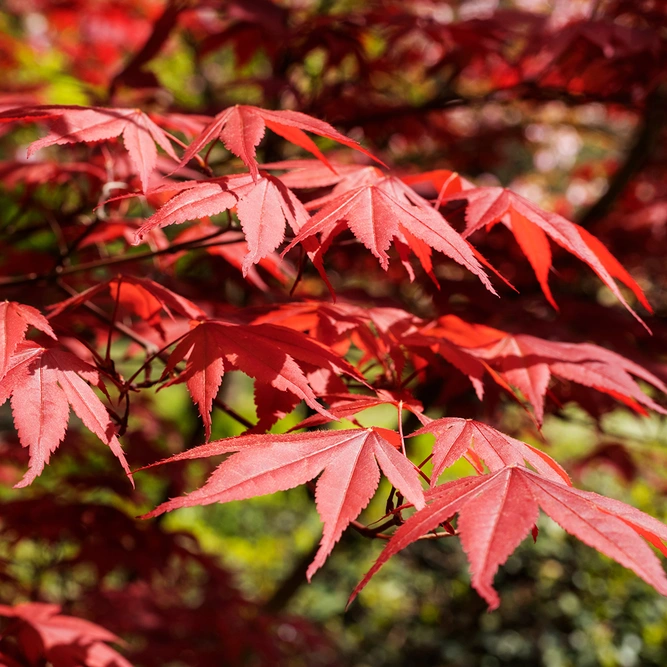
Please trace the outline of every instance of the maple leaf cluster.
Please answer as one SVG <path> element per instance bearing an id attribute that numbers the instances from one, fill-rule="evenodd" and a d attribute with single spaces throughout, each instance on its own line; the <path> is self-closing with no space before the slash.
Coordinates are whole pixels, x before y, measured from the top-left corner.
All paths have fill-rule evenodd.
<path id="1" fill-rule="evenodd" d="M 593 101 L 646 107 L 660 97 L 662 41 L 624 2 L 609 2 L 608 19 L 554 21 L 521 10 L 472 20 L 443 21 L 397 0 L 384 0 L 345 18 L 332 14 L 291 21 L 289 10 L 266 0 L 254 8 L 232 1 L 220 23 L 196 3 L 169 3 L 159 16 L 150 1 L 122 30 L 110 56 L 91 32 L 91 60 L 120 59 L 130 43 L 146 41 L 123 68 L 82 69 L 80 78 L 108 88 L 107 100 L 83 105 L 49 103 L 37 93 L 20 100 L 0 95 L 1 136 L 40 135 L 0 167 L 2 186 L 16 197 L 0 266 L 0 407 L 8 402 L 17 439 L 27 453 L 27 470 L 15 487 L 28 487 L 64 452 L 98 447 L 70 419 L 70 411 L 114 456 L 132 486 L 146 475 L 172 475 L 166 494 L 143 519 L 187 507 L 242 500 L 306 485 L 323 523 L 322 539 L 304 575 L 311 580 L 349 528 L 388 543 L 351 600 L 389 558 L 418 540 L 459 538 L 470 564 L 472 586 L 494 610 L 500 603 L 493 577 L 526 536 L 538 537 L 539 508 L 563 529 L 628 568 L 665 596 L 667 577 L 651 545 L 667 556 L 667 526 L 629 505 L 574 487 L 569 474 L 542 447 L 545 417 L 573 399 L 595 420 L 623 405 L 639 415 L 666 414 L 664 368 L 635 352 L 619 332 L 664 338 L 640 279 L 586 225 L 572 222 L 572 207 L 546 208 L 515 190 L 475 178 L 480 165 L 461 159 L 458 172 L 434 161 L 434 168 L 403 167 L 393 154 L 395 146 L 450 140 L 454 126 L 430 116 L 464 94 L 456 86 L 468 76 L 493 87 L 477 103 L 508 95 L 539 103 L 556 92 L 573 105 Z M 198 57 L 230 47 L 239 64 L 250 63 L 259 43 L 276 77 L 263 83 L 265 106 L 230 102 L 187 113 L 146 94 L 161 84 L 145 67 L 178 29 L 194 38 Z M 0 615 L 13 620 L 19 648 L 6 664 L 128 664 L 108 643 L 119 643 L 116 635 L 43 602 L 0 607 Z M 166 428 L 155 407 L 177 385 L 184 385 L 199 419 L 192 438 L 169 456 L 146 443 Z M 427 77 L 447 73 L 452 94 L 406 110 L 372 84 L 381 72 L 400 71 L 399 62 L 425 96 Z M 318 43 L 327 44 L 322 78 L 354 61 L 359 77 L 306 94 L 302 62 Z M 195 490 L 163 464 L 203 459 L 217 462 L 206 481 Z M 384 475 L 390 488 L 385 514 L 371 524 L 363 519 Z M 521 440 L 497 428 L 506 409 L 515 409 L 524 425 Z M 52 22 L 78 26 L 76 15 L 44 1 L 43 14 Z M 372 32 L 362 26 L 376 26 L 391 46 L 373 59 L 366 48 Z M 369 422 L 366 410 L 380 406 L 394 412 L 396 429 Z M 254 416 L 242 400 L 240 374 L 253 386 Z M 602 308 L 595 295 L 603 286 L 622 308 Z M 470 475 L 452 479 L 452 465 L 467 460 Z M 429 456 L 418 462 L 414 437 L 428 442 Z M 151 435 L 137 436 L 139 420 L 154 420 Z M 238 436 L 224 431 L 217 415 L 236 422 Z M 626 79 L 646 62 L 632 95 Z M 68 194 L 42 202 L 48 186 Z M 387 122 L 398 141 L 383 142 Z M 358 128 L 361 142 L 337 128 Z M 365 85 L 371 93 L 347 104 Z M 292 44 L 289 59 L 278 37 Z"/>

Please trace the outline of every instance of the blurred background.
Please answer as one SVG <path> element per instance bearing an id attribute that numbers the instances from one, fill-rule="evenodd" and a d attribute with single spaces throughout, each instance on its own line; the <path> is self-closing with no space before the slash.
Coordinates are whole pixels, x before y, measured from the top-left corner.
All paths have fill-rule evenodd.
<path id="1" fill-rule="evenodd" d="M 530 266 L 506 229 L 472 237 L 476 246 L 520 292 L 501 287 L 502 305 L 450 262 L 438 259 L 433 270 L 443 284 L 439 291 L 421 271 L 411 283 L 396 261 L 387 280 L 369 254 L 347 247 L 331 254 L 331 273 L 338 292 L 386 305 L 399 304 L 421 316 L 453 315 L 506 330 L 594 343 L 617 350 L 665 379 L 667 206 L 666 77 L 667 4 L 661 0 L 228 0 L 5 0 L 0 15 L 0 110 L 40 104 L 136 106 L 156 114 L 192 114 L 192 134 L 174 132 L 188 142 L 197 132 L 197 115 L 212 115 L 235 103 L 301 111 L 328 121 L 358 140 L 402 174 L 438 169 L 456 170 L 476 184 L 505 186 L 585 227 L 601 239 L 641 285 L 656 312 L 646 319 L 654 334 L 646 334 L 581 262 L 555 247 L 551 285 L 559 313 L 545 301 Z M 9 405 L 0 408 L 0 601 L 6 605 L 28 600 L 56 601 L 68 613 L 98 622 L 128 640 L 124 654 L 137 666 L 292 665 L 499 667 L 664 666 L 667 662 L 667 602 L 633 574 L 570 537 L 546 518 L 536 543 L 525 541 L 495 577 L 503 605 L 491 614 L 469 584 L 468 564 L 457 540 L 420 541 L 390 561 L 346 613 L 347 596 L 380 552 L 382 544 L 348 532 L 310 585 L 303 575 L 322 530 L 307 488 L 242 502 L 181 510 L 147 523 L 134 518 L 206 478 L 212 464 L 176 465 L 137 475 L 137 492 L 130 489 L 116 463 L 83 432 L 73 428 L 45 473 L 28 489 L 13 490 L 28 461 L 14 433 Z M 552 389 L 542 434 L 552 455 L 570 471 L 578 486 L 626 501 L 658 518 L 667 520 L 667 424 L 663 417 L 638 415 L 610 398 L 563 382 Z M 127 180 L 127 169 L 100 145 L 67 148 L 68 161 L 39 157 L 36 163 L 25 160 L 25 145 L 43 133 L 32 125 L 0 125 L 0 275 L 9 276 L 42 266 L 59 242 L 43 221 L 64 210 L 74 218 L 97 203 L 100 186 Z M 137 401 L 126 438 L 135 468 L 201 442 L 204 434 L 184 387 L 176 386 Z M 216 277 L 221 305 L 262 306 L 287 280 L 264 266 L 253 284 L 243 280 L 237 266 L 212 255 L 175 259 L 168 268 L 174 281 L 196 285 Z M 542 437 L 524 411 L 507 397 L 491 392 L 484 408 L 472 404 L 470 391 L 455 384 L 425 388 L 432 415 L 484 416 L 506 432 L 536 443 Z M 236 435 L 254 418 L 252 384 L 240 374 L 225 384 L 223 397 L 243 419 L 216 415 L 213 438 Z M 265 163 L 302 155 L 273 134 L 258 149 Z M 95 242 L 130 252 L 126 234 L 111 221 Z M 361 414 L 360 422 L 396 428 L 395 411 L 378 408 Z M 210 155 L 217 174 L 236 172 L 241 164 L 218 146 Z M 326 296 L 318 280 L 305 275 L 301 288 L 305 296 Z M 282 432 L 308 414 L 299 408 L 274 428 Z M 123 373 L 139 368 L 129 345 Z M 113 209 L 111 214 L 139 219 L 141 211 Z M 0 297 L 34 302 L 16 289 Z M 455 466 L 450 476 L 469 474 L 469 469 Z M 460 211 L 447 217 L 462 228 Z M 363 160 L 340 150 L 340 160 Z"/>

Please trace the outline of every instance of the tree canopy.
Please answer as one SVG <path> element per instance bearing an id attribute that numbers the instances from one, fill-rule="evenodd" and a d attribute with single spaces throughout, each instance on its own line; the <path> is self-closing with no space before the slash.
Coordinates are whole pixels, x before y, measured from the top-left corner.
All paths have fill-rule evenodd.
<path id="1" fill-rule="evenodd" d="M 340 0 L 74 0 L 10 1 L 0 20 L 0 61 L 6 74 L 0 93 L 0 448 L 1 659 L 8 665 L 156 666 L 361 664 L 364 645 L 377 664 L 485 664 L 664 664 L 658 620 L 667 618 L 665 487 L 665 322 L 667 7 L 663 0 L 439 0 L 351 2 Z M 652 610 L 618 615 L 629 631 L 585 646 L 573 619 L 580 604 L 630 592 L 650 601 Z M 393 599 L 382 580 L 405 602 L 430 592 L 383 641 L 381 629 Z M 613 570 L 608 591 L 590 583 L 603 565 L 567 534 L 631 571 Z M 559 620 L 543 599 L 560 585 Z M 424 627 L 448 625 L 446 639 L 425 638 Z M 471 620 L 499 608 L 506 625 Z M 534 601 L 535 629 L 517 622 Z M 343 618 L 359 625 L 350 636 L 339 626 Z M 565 566 L 578 573 L 565 585 Z"/>

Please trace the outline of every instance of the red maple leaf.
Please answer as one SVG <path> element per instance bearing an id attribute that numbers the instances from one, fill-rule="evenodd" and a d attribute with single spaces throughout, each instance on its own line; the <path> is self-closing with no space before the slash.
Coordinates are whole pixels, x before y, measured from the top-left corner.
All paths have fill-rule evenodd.
<path id="1" fill-rule="evenodd" d="M 195 304 L 184 297 L 149 279 L 137 277 L 130 275 L 119 275 L 115 278 L 97 283 L 92 287 L 61 302 L 50 306 L 51 311 L 49 315 L 51 319 L 61 315 L 65 310 L 78 307 L 103 292 L 108 291 L 112 299 L 127 310 L 153 326 L 160 328 L 159 312 L 164 311 L 171 317 L 173 312 L 190 319 L 197 319 L 205 316 L 204 312 Z"/>
<path id="2" fill-rule="evenodd" d="M 478 398 L 482 400 L 484 392 L 483 378 L 485 370 L 489 370 L 484 363 L 471 354 L 469 350 L 462 349 L 446 340 L 438 340 L 431 336 L 427 336 L 420 332 L 412 332 L 401 338 L 400 343 L 416 356 L 423 358 L 430 362 L 434 356 L 440 356 L 466 376 L 471 383 Z M 413 358 L 413 362 L 418 361 Z"/>
<path id="3" fill-rule="evenodd" d="M 455 315 L 445 315 L 431 322 L 421 329 L 419 333 L 428 336 L 446 339 L 459 347 L 466 348 L 473 348 L 482 347 L 498 341 L 505 336 L 507 332 L 485 325 L 468 322 Z"/>
<path id="4" fill-rule="evenodd" d="M 331 346 L 341 347 L 342 351 L 346 352 L 349 346 L 349 336 L 351 332 L 363 327 L 367 327 L 375 309 L 368 309 L 340 300 L 336 303 L 322 302 L 314 300 L 306 300 L 301 302 L 294 301 L 286 304 L 281 304 L 265 310 L 252 321 L 256 323 L 273 323 L 307 333 L 313 337 Z M 413 317 L 406 313 L 406 318 Z"/>
<path id="5" fill-rule="evenodd" d="M 273 308 L 254 319 L 256 323 L 265 322 L 278 324 L 304 332 L 332 347 L 340 354 L 345 354 L 353 342 L 363 353 L 363 357 L 357 361 L 358 368 L 375 360 L 389 372 L 395 371 L 398 376 L 404 365 L 404 353 L 401 347 L 404 337 L 415 330 L 423 323 L 421 319 L 401 309 L 387 307 L 365 308 L 355 304 L 344 302 L 334 304 L 314 301 L 294 302 Z M 478 361 L 470 357 L 478 365 Z"/>
<path id="6" fill-rule="evenodd" d="M 612 351 L 592 344 L 551 341 L 523 334 L 512 334 L 486 326 L 468 323 L 450 314 L 439 319 L 435 325 L 425 327 L 418 333 L 406 338 L 406 344 L 423 345 L 435 340 L 441 343 L 443 339 L 459 353 L 480 360 L 496 382 L 511 393 L 516 394 L 512 387 L 516 388 L 533 407 L 536 421 L 541 424 L 544 416 L 544 400 L 552 375 L 605 392 L 624 402 L 640 413 L 646 414 L 643 405 L 663 414 L 667 411 L 640 389 L 633 375 L 641 379 L 667 394 L 667 386 L 657 377 L 639 365 Z M 438 352 L 450 362 L 454 363 L 442 348 L 432 344 L 431 349 Z M 470 378 L 482 382 L 477 375 Z"/>
<path id="7" fill-rule="evenodd" d="M 430 198 L 430 195 L 435 194 L 436 203 L 438 208 L 445 197 L 459 193 L 463 190 L 468 190 L 474 188 L 473 184 L 458 173 L 445 169 L 438 169 L 414 174 L 403 175 L 401 179 L 426 198 Z M 434 189 L 434 193 L 429 190 Z"/>
<path id="8" fill-rule="evenodd" d="M 119 644 L 124 643 L 119 637 L 102 627 L 84 619 L 60 614 L 60 605 L 30 602 L 12 606 L 0 605 L 0 616 L 16 619 L 19 627 L 14 627 L 4 635 L 14 635 L 30 664 L 41 664 L 47 662 L 54 665 L 90 667 L 133 667 L 124 657 L 107 645 L 107 642 Z M 17 663 L 3 663 L 10 666 Z"/>
<path id="9" fill-rule="evenodd" d="M 288 141 L 308 151 L 329 166 L 328 161 L 304 130 L 330 139 L 359 151 L 379 162 L 375 157 L 356 142 L 337 131 L 330 124 L 297 111 L 285 110 L 273 111 L 245 105 L 237 105 L 220 112 L 214 119 L 190 145 L 186 151 L 180 164 L 182 166 L 195 156 L 201 149 L 213 140 L 220 139 L 228 149 L 245 163 L 254 179 L 258 178 L 259 174 L 256 156 L 256 148 L 262 139 L 267 127 Z"/>
<path id="10" fill-rule="evenodd" d="M 73 178 L 84 176 L 97 187 L 107 181 L 107 173 L 98 165 L 82 162 L 61 163 L 54 161 L 43 161 L 33 160 L 29 162 L 13 160 L 11 161 L 0 161 L 0 181 L 9 188 L 14 188 L 19 185 L 23 185 L 30 189 L 41 186 L 47 182 L 51 185 L 61 185 L 70 184 Z"/>
<path id="11" fill-rule="evenodd" d="M 246 174 L 200 182 L 192 181 L 162 187 L 154 192 L 177 190 L 178 192 L 144 223 L 136 234 L 135 243 L 139 244 L 147 233 L 156 228 L 217 215 L 223 211 L 235 208 L 245 235 L 248 251 L 243 261 L 242 268 L 245 277 L 251 266 L 271 254 L 284 240 L 286 223 L 296 234 L 310 218 L 303 205 L 289 189 L 278 179 L 263 172 L 254 180 Z"/>
<path id="12" fill-rule="evenodd" d="M 19 120 L 31 122 L 41 120 L 47 121 L 52 129 L 47 136 L 32 143 L 28 149 L 28 157 L 40 149 L 48 146 L 82 142 L 96 142 L 122 136 L 133 165 L 140 178 L 143 191 L 147 191 L 150 177 L 156 165 L 158 156 L 156 142 L 173 160 L 179 161 L 167 134 L 139 109 L 128 109 L 67 106 L 63 105 L 13 109 L 0 114 L 0 122 Z"/>
<path id="13" fill-rule="evenodd" d="M 439 251 L 453 259 L 476 275 L 491 292 L 495 293 L 472 248 L 429 203 L 402 181 L 394 177 L 382 177 L 374 170 L 365 177 L 367 182 L 339 194 L 335 187 L 332 194 L 317 202 L 324 205 L 300 231 L 285 251 L 316 234 L 322 234 L 322 252 L 334 238 L 346 225 L 358 239 L 375 255 L 384 269 L 388 268 L 389 257 L 386 252 L 394 239 L 413 249 L 420 259 L 425 256 L 423 245 Z"/>
<path id="14" fill-rule="evenodd" d="M 455 418 L 442 418 L 430 422 L 417 431 L 413 432 L 410 437 L 422 435 L 427 433 L 435 435 L 435 443 L 433 449 L 433 470 L 431 481 L 433 487 L 441 473 L 465 455 L 481 473 L 480 460 L 485 463 L 490 472 L 495 472 L 510 465 L 523 465 L 526 461 L 541 474 L 556 482 L 571 484 L 569 477 L 560 465 L 545 453 L 528 444 L 511 437 L 481 422 L 469 419 Z"/>
<path id="15" fill-rule="evenodd" d="M 465 238 L 485 226 L 488 230 L 500 221 L 510 229 L 534 270 L 537 278 L 548 301 L 558 309 L 548 284 L 548 276 L 551 265 L 551 254 L 548 237 L 589 265 L 628 310 L 639 319 L 626 301 L 615 282 L 614 277 L 631 289 L 641 304 L 651 313 L 651 308 L 638 284 L 598 239 L 581 227 L 557 214 L 544 211 L 532 202 L 509 190 L 499 187 L 485 187 L 465 190 L 445 197 L 444 201 L 467 199 Z"/>
<path id="16" fill-rule="evenodd" d="M 265 428 L 270 427 L 285 411 L 289 412 L 300 400 L 330 419 L 337 418 L 320 405 L 306 375 L 310 369 L 323 369 L 333 374 L 346 373 L 363 381 L 349 364 L 323 344 L 287 328 L 269 324 L 240 325 L 221 321 L 210 320 L 197 324 L 176 346 L 168 358 L 163 378 L 172 372 L 177 364 L 187 358 L 185 370 L 167 384 L 185 382 L 193 400 L 197 405 L 205 424 L 206 438 L 210 437 L 212 404 L 218 392 L 224 373 L 230 370 L 240 370 L 255 379 L 258 386 L 268 386 L 274 390 L 262 388 L 262 400 L 257 400 L 258 417 Z M 286 402 L 274 396 L 276 392 L 287 392 L 297 399 Z"/>
<path id="17" fill-rule="evenodd" d="M 33 326 L 55 339 L 57 339 L 47 319 L 36 308 L 15 302 L 3 301 L 0 305 L 0 380 L 2 379 L 9 367 L 10 359 L 16 350 L 19 344 L 23 342 L 29 325 Z"/>
<path id="18" fill-rule="evenodd" d="M 42 471 L 49 459 L 64 437 L 68 422 L 70 406 L 86 427 L 107 444 L 129 475 L 129 468 L 109 414 L 101 401 L 87 383 L 103 386 L 96 369 L 65 350 L 43 348 L 27 342 L 18 346 L 5 375 L 0 382 L 0 406 L 10 397 L 15 424 L 22 445 L 29 449 L 30 459 L 29 469 L 17 487 L 24 487 L 31 483 Z"/>
<path id="19" fill-rule="evenodd" d="M 487 475 L 463 478 L 432 489 L 426 495 L 429 505 L 409 518 L 396 532 L 376 562 L 353 592 L 351 602 L 384 563 L 396 553 L 458 513 L 457 531 L 471 566 L 472 585 L 488 603 L 491 611 L 499 606 L 500 600 L 492 585 L 494 575 L 523 539 L 530 533 L 538 518 L 539 507 L 565 530 L 587 544 L 632 570 L 662 594 L 667 596 L 667 578 L 657 557 L 640 537 L 644 538 L 667 555 L 663 541 L 667 539 L 667 527 L 655 519 L 623 503 L 549 480 L 523 467 L 511 466 Z"/>
<path id="20" fill-rule="evenodd" d="M 471 353 L 490 362 L 508 383 L 520 390 L 533 407 L 538 424 L 542 422 L 544 411 L 544 398 L 552 375 L 605 392 L 625 402 L 642 414 L 647 414 L 642 405 L 666 415 L 666 410 L 643 392 L 632 376 L 636 376 L 667 394 L 667 386 L 657 377 L 637 364 L 614 352 L 592 344 L 579 344 L 546 340 L 523 334 L 514 335 L 508 334 L 499 341 L 489 347 L 473 349 Z"/>
<path id="21" fill-rule="evenodd" d="M 648 21 L 645 25 L 622 24 L 605 17 L 604 19 L 574 21 L 553 31 L 538 31 L 526 42 L 526 50 L 521 58 L 522 76 L 545 88 L 564 89 L 578 93 L 595 92 L 603 98 L 612 99 L 615 93 L 626 90 L 630 79 L 637 98 L 645 94 L 650 87 L 645 83 L 662 71 L 661 50 L 661 40 L 654 26 L 658 25 L 664 15 L 664 7 L 660 6 L 653 18 L 646 17 Z M 632 8 L 637 3 L 628 3 Z"/>
<path id="22" fill-rule="evenodd" d="M 238 452 L 223 462 L 214 472 L 204 486 L 188 495 L 165 502 L 144 517 L 149 518 L 178 508 L 244 499 L 289 489 L 305 483 L 320 475 L 316 487 L 316 505 L 324 526 L 323 537 L 318 551 L 307 572 L 308 580 L 321 567 L 345 529 L 367 505 L 377 489 L 380 478 L 379 466 L 394 486 L 418 509 L 424 506 L 423 493 L 417 468 L 394 446 L 399 434 L 382 428 L 321 431 L 281 435 L 245 435 L 213 442 L 179 454 L 155 465 L 173 461 L 195 459 L 231 452 Z"/>

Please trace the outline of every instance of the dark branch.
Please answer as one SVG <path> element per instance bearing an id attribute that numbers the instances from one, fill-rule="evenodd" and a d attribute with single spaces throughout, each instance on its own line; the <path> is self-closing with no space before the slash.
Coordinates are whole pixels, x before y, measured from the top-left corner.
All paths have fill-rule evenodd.
<path id="1" fill-rule="evenodd" d="M 176 25 L 180 13 L 191 5 L 190 0 L 171 0 L 167 5 L 163 13 L 154 24 L 152 32 L 143 46 L 129 61 L 122 70 L 112 79 L 109 90 L 109 98 L 112 98 L 118 87 L 125 82 L 132 84 L 145 82 L 150 83 L 155 79 L 153 74 L 142 69 L 144 65 L 151 61 L 160 51 Z"/>
<path id="2" fill-rule="evenodd" d="M 596 221 L 602 218 L 610 211 L 617 200 L 623 193 L 630 182 L 643 168 L 656 146 L 667 115 L 667 91 L 662 91 L 658 89 L 648 97 L 645 112 L 636 134 L 634 142 L 623 163 L 610 180 L 606 191 L 581 217 L 579 223 L 583 226 L 589 226 Z"/>

